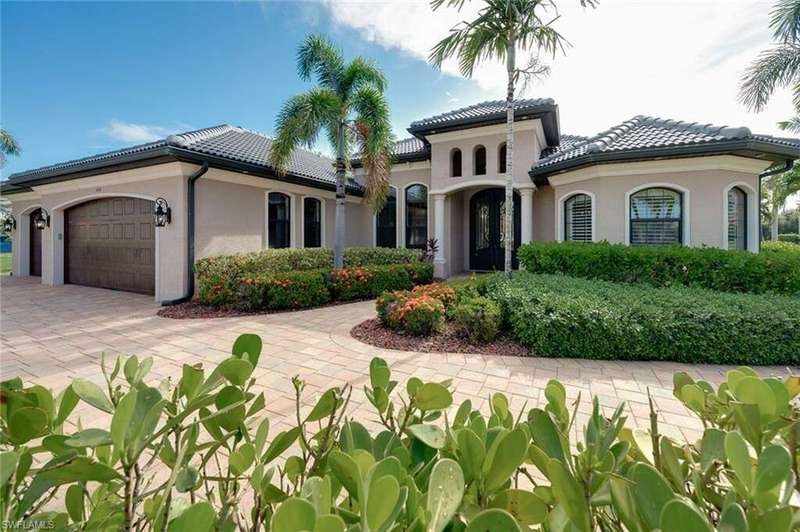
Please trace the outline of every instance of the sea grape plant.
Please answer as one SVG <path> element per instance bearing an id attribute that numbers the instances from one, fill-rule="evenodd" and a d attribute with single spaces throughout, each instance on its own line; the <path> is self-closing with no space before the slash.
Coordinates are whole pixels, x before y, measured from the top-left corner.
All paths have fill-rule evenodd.
<path id="1" fill-rule="evenodd" d="M 737 532 L 788 531 L 799 527 L 798 449 L 800 377 L 763 378 L 749 368 L 732 369 L 718 388 L 681 372 L 675 375 L 674 395 L 699 417 L 705 429 L 699 441 L 687 442 L 661 435 L 652 401 L 650 430 L 627 428 L 624 404 L 606 414 L 595 397 L 585 425 L 578 427 L 581 397 L 569 402 L 564 386 L 556 380 L 547 382 L 541 407 L 513 411 L 506 394 L 493 394 L 484 413 L 467 400 L 455 406 L 453 382 L 410 379 L 400 385 L 383 359 L 372 359 L 363 392 L 374 413 L 374 432 L 347 414 L 353 390 L 349 385 L 328 388 L 307 404 L 307 384 L 297 377 L 292 380 L 295 397 L 291 428 L 276 432 L 263 412 L 269 399 L 258 390 L 255 372 L 261 353 L 261 338 L 246 333 L 235 341 L 230 357 L 208 372 L 202 366 L 184 365 L 178 381 L 149 379 L 153 360 L 118 356 L 109 367 L 102 361 L 103 383 L 77 379 L 58 394 L 15 378 L 0 384 L 0 519 L 10 526 L 64 530 L 99 530 L 335 532 L 628 531 L 696 532 L 718 530 Z M 93 423 L 84 427 L 79 414 Z"/>

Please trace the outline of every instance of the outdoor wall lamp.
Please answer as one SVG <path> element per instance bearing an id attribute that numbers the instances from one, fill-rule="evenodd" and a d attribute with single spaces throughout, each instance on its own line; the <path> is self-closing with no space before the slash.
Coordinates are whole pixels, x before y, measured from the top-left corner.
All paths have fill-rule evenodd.
<path id="1" fill-rule="evenodd" d="M 163 227 L 171 222 L 171 209 L 164 198 L 156 198 L 153 215 L 154 217 L 154 223 L 156 227 Z"/>
<path id="2" fill-rule="evenodd" d="M 10 215 L 5 219 L 3 223 L 4 230 L 7 232 L 11 232 L 11 231 L 16 229 L 17 224 L 16 223 L 16 219 L 11 215 Z"/>
<path id="3" fill-rule="evenodd" d="M 50 226 L 50 216 L 44 208 L 42 208 L 39 213 L 34 220 L 35 227 L 39 230 L 44 230 L 45 228 Z"/>

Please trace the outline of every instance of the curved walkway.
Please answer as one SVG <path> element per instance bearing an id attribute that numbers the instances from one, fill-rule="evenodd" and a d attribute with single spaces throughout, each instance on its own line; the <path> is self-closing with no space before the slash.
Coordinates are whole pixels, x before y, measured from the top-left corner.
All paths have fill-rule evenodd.
<path id="1" fill-rule="evenodd" d="M 202 363 L 207 369 L 229 356 L 232 343 L 239 334 L 249 332 L 261 335 L 265 345 L 254 376 L 267 398 L 266 409 L 275 428 L 286 429 L 295 415 L 291 377 L 298 374 L 307 382 L 307 402 L 314 402 L 316 393 L 348 381 L 354 388 L 350 412 L 368 426 L 376 419 L 363 394 L 369 362 L 374 355 L 385 358 L 392 368 L 394 378 L 402 383 L 413 374 L 424 380 L 454 379 L 457 403 L 469 397 L 476 407 L 487 408 L 486 398 L 498 391 L 508 394 L 514 408 L 533 407 L 544 403 L 543 387 L 553 377 L 564 383 L 569 398 L 582 397 L 580 427 L 591 410 L 589 395 L 597 395 L 604 407 L 612 408 L 626 400 L 630 427 L 649 427 L 647 396 L 648 387 L 659 410 L 660 430 L 667 435 L 696 439 L 702 426 L 672 395 L 672 374 L 682 370 L 714 383 L 722 381 L 728 367 L 654 362 L 624 362 L 404 352 L 379 349 L 350 338 L 349 330 L 356 324 L 375 315 L 373 302 L 363 302 L 297 312 L 204 320 L 176 320 L 157 317 L 158 305 L 148 296 L 69 285 L 50 287 L 39 284 L 38 279 L 4 277 L 0 286 L 0 376 L 3 380 L 18 376 L 60 391 L 75 376 L 103 382 L 99 364 L 100 355 L 135 354 L 140 358 L 152 355 L 155 359 L 150 379 L 179 378 L 182 364 Z M 762 373 L 784 373 L 786 368 L 761 368 Z"/>

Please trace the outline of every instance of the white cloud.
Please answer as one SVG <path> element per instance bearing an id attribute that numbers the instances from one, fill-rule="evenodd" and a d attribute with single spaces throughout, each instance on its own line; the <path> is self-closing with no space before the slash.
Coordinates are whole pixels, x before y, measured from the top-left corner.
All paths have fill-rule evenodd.
<path id="1" fill-rule="evenodd" d="M 769 18 L 772 0 L 603 0 L 596 10 L 580 8 L 578 0 L 560 0 L 561 16 L 555 26 L 573 43 L 566 55 L 548 59 L 553 71 L 548 79 L 527 89 L 524 95 L 553 97 L 559 104 L 562 130 L 570 133 L 593 134 L 638 114 L 643 114 L 721 125 L 745 125 L 760 133 L 784 135 L 775 124 L 791 115 L 792 106 L 788 90 L 776 93 L 767 109 L 759 114 L 750 113 L 737 101 L 739 80 L 746 67 L 770 41 Z M 434 43 L 458 22 L 472 17 L 481 2 L 468 2 L 463 14 L 449 9 L 432 13 L 427 1 L 404 0 L 323 0 L 336 24 L 346 31 L 356 31 L 363 39 L 388 49 L 397 49 L 423 62 Z M 483 65 L 476 73 L 474 83 L 479 99 L 500 99 L 504 97 L 505 73 L 500 62 Z M 442 67 L 445 75 L 459 76 L 455 63 L 449 62 Z"/>
<path id="2" fill-rule="evenodd" d="M 118 120 L 111 120 L 108 126 L 101 129 L 104 134 L 115 140 L 131 143 L 142 143 L 151 142 L 165 137 L 180 130 L 176 128 L 167 128 L 162 126 L 131 123 Z"/>

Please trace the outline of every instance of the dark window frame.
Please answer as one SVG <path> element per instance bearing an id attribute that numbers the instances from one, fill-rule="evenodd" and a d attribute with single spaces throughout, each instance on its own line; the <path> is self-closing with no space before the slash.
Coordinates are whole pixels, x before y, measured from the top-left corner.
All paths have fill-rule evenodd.
<path id="1" fill-rule="evenodd" d="M 477 176 L 480 175 L 486 175 L 487 171 L 487 151 L 484 145 L 476 145 L 473 150 L 473 175 Z M 479 154 L 482 154 L 480 159 Z"/>
<path id="2" fill-rule="evenodd" d="M 507 170 L 507 143 L 503 141 L 498 148 L 498 174 L 505 174 Z"/>
<path id="3" fill-rule="evenodd" d="M 737 185 L 731 187 L 726 194 L 726 230 L 729 230 L 730 222 L 730 193 L 736 191 L 742 195 L 743 201 L 742 203 L 743 209 L 742 223 L 743 245 L 742 251 L 747 251 L 749 248 L 749 240 L 748 236 L 749 230 L 748 223 L 749 208 L 748 204 L 749 194 L 741 187 Z M 729 232 L 727 231 L 726 238 L 729 250 L 731 249 Z M 734 247 L 733 250 L 739 250 L 739 247 Z"/>
<path id="4" fill-rule="evenodd" d="M 458 148 L 453 148 L 450 153 L 450 177 L 463 177 L 463 156 L 462 151 Z"/>
<path id="5" fill-rule="evenodd" d="M 683 191 L 667 186 L 650 186 L 630 193 L 628 205 L 628 228 L 629 232 L 628 239 L 628 244 L 632 246 L 637 245 L 684 245 L 684 218 L 685 214 L 684 203 L 684 199 L 685 195 Z M 679 208 L 680 212 L 678 218 L 659 218 L 655 217 L 634 219 L 633 214 L 633 203 L 636 196 L 651 190 L 666 190 L 677 194 L 679 201 Z M 673 223 L 678 221 L 678 239 L 677 243 L 660 244 L 644 242 L 640 243 L 633 241 L 634 235 L 633 227 L 635 222 L 644 223 L 651 223 L 655 222 L 660 223 Z"/>
<path id="6" fill-rule="evenodd" d="M 387 247 L 396 248 L 398 244 L 397 239 L 398 196 L 396 187 L 390 186 L 390 191 L 386 202 L 381 210 L 375 217 L 375 243 L 376 247 Z M 390 204 L 393 201 L 394 214 L 391 226 L 381 225 L 381 217 L 384 211 Z M 390 235 L 389 240 L 385 241 L 381 238 L 383 233 Z"/>
<path id="7" fill-rule="evenodd" d="M 320 248 L 323 244 L 323 203 L 319 198 L 313 197 L 303 197 L 303 248 Z M 308 207 L 308 203 L 316 203 L 315 211 L 317 219 L 309 223 L 308 216 L 309 211 Z M 309 240 L 313 241 L 309 244 Z"/>
<path id="8" fill-rule="evenodd" d="M 563 223 L 563 241 L 588 242 L 593 242 L 594 226 L 594 220 L 592 215 L 594 208 L 593 198 L 588 194 L 581 192 L 577 192 L 566 198 L 563 203 L 564 216 Z M 577 200 L 584 196 L 589 203 L 589 234 L 587 240 L 574 240 L 569 233 L 568 229 L 572 224 L 569 223 L 569 204 Z"/>
<path id="9" fill-rule="evenodd" d="M 428 188 L 425 184 L 415 183 L 407 186 L 404 193 L 405 215 L 404 225 L 405 231 L 405 247 L 412 249 L 423 249 L 427 246 L 428 232 L 428 218 L 429 214 L 428 203 Z M 416 205 L 416 208 L 424 208 L 424 224 L 411 225 L 411 205 Z M 409 194 L 415 187 L 421 187 L 424 191 L 424 199 L 418 202 L 409 203 Z M 419 231 L 423 227 L 425 235 L 421 242 L 414 244 L 411 243 L 412 232 Z"/>
<path id="10" fill-rule="evenodd" d="M 268 249 L 286 249 L 292 247 L 292 225 L 291 221 L 292 215 L 292 198 L 287 194 L 280 192 L 269 192 L 267 199 L 267 210 L 268 240 L 267 245 Z M 273 219 L 272 212 L 273 205 L 271 201 L 273 196 L 281 196 L 286 202 L 286 218 L 281 220 Z M 285 245 L 277 245 L 276 237 L 281 233 L 283 233 L 282 237 L 286 239 Z M 279 225 L 283 226 L 283 230 L 278 230 Z"/>

